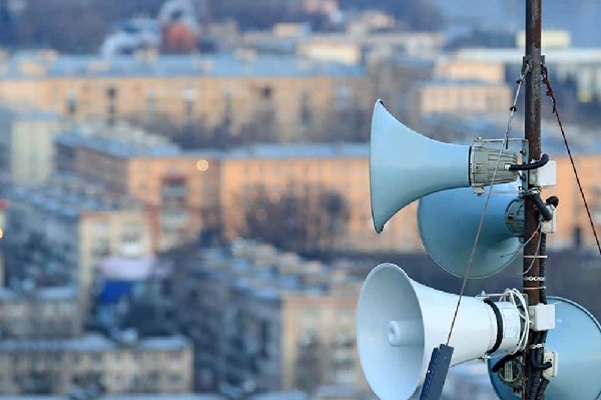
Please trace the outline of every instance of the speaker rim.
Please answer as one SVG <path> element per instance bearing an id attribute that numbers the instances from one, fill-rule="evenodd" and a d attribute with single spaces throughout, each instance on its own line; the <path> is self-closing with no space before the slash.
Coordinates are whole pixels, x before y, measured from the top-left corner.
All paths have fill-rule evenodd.
<path id="1" fill-rule="evenodd" d="M 379 102 L 384 108 L 384 104 L 381 99 L 377 99 L 372 112 L 371 126 L 370 130 L 369 153 L 369 176 L 370 198 L 370 204 L 371 218 L 373 225 L 374 229 L 378 234 L 382 232 L 384 228 L 385 222 L 379 230 L 374 210 L 374 188 L 373 169 L 374 171 L 373 162 L 374 159 L 373 154 L 374 149 L 371 143 L 373 142 L 374 128 L 373 130 L 374 117 Z"/>
<path id="2" fill-rule="evenodd" d="M 550 300 L 554 300 L 566 303 L 573 306 L 582 311 L 589 317 L 597 328 L 601 337 L 601 325 L 594 315 L 584 307 L 576 302 L 572 300 L 558 296 L 548 296 L 547 299 Z M 494 391 L 497 396 L 500 400 L 514 400 L 520 398 L 516 396 L 510 397 L 506 397 L 504 392 L 499 392 L 499 387 L 504 388 L 506 387 L 497 380 L 493 379 L 493 375 L 491 372 L 491 370 L 493 359 L 489 359 L 487 363 L 488 369 L 488 376 Z M 601 387 L 595 399 L 596 400 L 601 399 Z"/>
<path id="3" fill-rule="evenodd" d="M 446 266 L 444 261 L 438 257 L 438 253 L 433 251 L 428 244 L 429 241 L 425 239 L 425 227 L 420 215 L 423 215 L 422 208 L 423 200 L 427 197 L 433 195 L 439 195 L 449 191 L 472 191 L 468 188 L 453 188 L 432 193 L 419 199 L 416 214 L 418 232 L 423 246 L 430 258 L 442 269 L 451 275 L 461 279 L 465 278 L 465 274 L 461 274 Z M 512 256 L 508 257 L 505 262 L 499 263 L 495 269 L 491 272 L 478 274 L 474 266 L 476 259 L 473 260 L 468 279 L 485 279 L 498 274 L 508 268 L 516 259 L 523 245 L 517 236 L 515 238 L 511 238 L 514 250 Z M 467 267 L 469 260 L 466 260 L 465 269 L 467 269 Z M 510 183 L 502 185 L 514 185 L 514 183 Z M 495 193 L 492 194 L 494 197 Z"/>
<path id="4" fill-rule="evenodd" d="M 361 303 L 365 306 L 364 293 L 370 281 L 376 276 L 379 271 L 388 269 L 393 270 L 402 281 L 411 289 L 410 296 L 413 302 L 418 305 L 416 309 L 419 315 L 422 332 L 422 336 L 425 328 L 423 313 L 416 288 L 414 286 L 414 282 L 404 270 L 400 266 L 390 262 L 385 262 L 379 264 L 370 271 L 363 283 L 359 296 L 357 306 L 355 327 L 357 351 L 359 360 L 360 367 L 364 377 L 373 393 L 379 398 L 383 398 L 381 395 L 383 389 L 375 390 L 371 383 L 366 370 L 365 354 L 368 349 L 360 350 L 364 346 L 363 341 L 359 340 L 359 334 L 360 330 L 359 325 L 363 321 L 359 317 L 360 307 Z M 410 397 L 420 388 L 419 380 L 420 382 L 421 364 L 416 370 L 417 375 L 415 381 L 415 388 Z M 422 358 L 425 353 L 426 345 L 424 337 L 421 342 L 420 347 Z M 368 312 L 366 307 L 363 312 Z"/>

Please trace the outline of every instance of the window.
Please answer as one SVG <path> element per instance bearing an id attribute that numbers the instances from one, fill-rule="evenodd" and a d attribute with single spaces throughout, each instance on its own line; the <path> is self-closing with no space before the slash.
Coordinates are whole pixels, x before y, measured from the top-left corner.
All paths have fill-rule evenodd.
<path id="1" fill-rule="evenodd" d="M 334 104 L 337 111 L 345 111 L 349 109 L 351 105 L 351 99 L 352 93 L 351 88 L 345 85 L 341 85 L 336 87 L 334 95 Z"/>
<path id="2" fill-rule="evenodd" d="M 77 113 L 78 108 L 77 105 L 77 91 L 74 89 L 70 89 L 68 93 L 67 100 L 67 107 L 68 115 L 72 117 L 75 117 Z"/>
<path id="3" fill-rule="evenodd" d="M 312 111 L 310 105 L 310 101 L 309 94 L 307 90 L 303 90 L 301 94 L 300 105 L 300 117 L 302 125 L 306 127 L 310 126 L 312 122 Z"/>
<path id="4" fill-rule="evenodd" d="M 186 123 L 191 124 L 193 121 L 194 105 L 197 96 L 197 92 L 195 88 L 191 87 L 187 87 L 183 92 L 184 104 L 185 109 L 184 111 L 185 115 Z"/>
<path id="5" fill-rule="evenodd" d="M 107 119 L 109 126 L 114 126 L 116 121 L 117 113 L 117 107 L 118 89 L 114 86 L 109 86 L 106 91 L 108 108 L 107 113 Z"/>
<path id="6" fill-rule="evenodd" d="M 151 124 L 152 123 L 154 122 L 154 119 L 156 111 L 156 95 L 155 93 L 152 89 L 147 91 L 146 98 L 146 115 L 147 123 Z"/>
<path id="7" fill-rule="evenodd" d="M 233 109 L 233 102 L 232 95 L 231 91 L 227 91 L 225 95 L 224 101 L 223 124 L 225 128 L 227 128 L 231 127 L 232 123 Z"/>

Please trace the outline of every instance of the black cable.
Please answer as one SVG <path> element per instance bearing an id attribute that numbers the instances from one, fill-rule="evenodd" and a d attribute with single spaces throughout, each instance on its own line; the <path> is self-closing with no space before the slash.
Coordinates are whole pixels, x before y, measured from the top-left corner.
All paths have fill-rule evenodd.
<path id="1" fill-rule="evenodd" d="M 546 378 L 543 378 L 543 371 L 553 366 L 552 362 L 544 362 L 544 346 L 547 337 L 548 331 L 536 332 L 535 344 L 542 345 L 532 350 L 530 354 L 530 367 L 532 368 L 532 372 L 529 383 L 527 392 L 528 396 L 528 400 L 536 400 L 539 392 L 540 394 L 542 382 Z"/>
<path id="2" fill-rule="evenodd" d="M 543 364 L 544 349 L 543 347 L 539 347 L 533 350 L 536 350 L 530 352 L 530 364 L 533 369 L 537 371 L 542 371 L 552 367 L 552 362 L 544 362 Z M 542 342 L 536 344 L 544 344 Z"/>
<path id="3" fill-rule="evenodd" d="M 541 72 L 542 76 L 542 82 L 546 85 L 547 89 L 546 95 L 551 99 L 554 114 L 555 114 L 570 161 L 585 209 L 586 210 L 590 225 L 595 239 L 596 245 L 600 255 L 601 255 L 601 243 L 595 227 L 594 221 L 592 217 L 588 203 L 585 195 L 571 150 L 569 146 L 562 122 L 558 111 L 557 104 L 551 84 L 548 78 L 548 71 L 547 67 L 543 65 Z"/>
<path id="4" fill-rule="evenodd" d="M 537 392 L 535 398 L 535 400 L 543 400 L 545 391 L 550 381 L 548 379 L 544 378 L 542 378 Z"/>
<path id="5" fill-rule="evenodd" d="M 525 393 L 527 400 L 534 400 L 534 397 L 537 390 L 539 380 L 537 376 L 540 370 L 535 369 L 534 366 L 536 363 L 536 349 L 531 349 L 525 367 L 531 372 L 528 374 L 529 378 L 526 383 Z M 538 344 L 540 340 L 540 332 L 534 332 L 532 335 L 532 344 Z"/>
<path id="6" fill-rule="evenodd" d="M 552 205 L 556 208 L 558 207 L 559 203 L 559 198 L 556 196 L 550 196 L 550 197 L 546 199 L 546 204 Z"/>
<path id="7" fill-rule="evenodd" d="M 544 153 L 539 160 L 531 162 L 532 163 L 522 164 L 513 164 L 508 167 L 509 172 L 510 171 L 516 171 L 531 170 L 539 168 L 547 164 L 549 160 L 549 156 L 545 153 Z"/>
<path id="8" fill-rule="evenodd" d="M 553 216 L 552 212 L 547 208 L 547 203 L 543 202 L 540 196 L 540 194 L 535 192 L 530 195 L 530 196 L 533 200 L 535 203 L 540 214 L 544 221 L 548 221 L 552 220 Z"/>

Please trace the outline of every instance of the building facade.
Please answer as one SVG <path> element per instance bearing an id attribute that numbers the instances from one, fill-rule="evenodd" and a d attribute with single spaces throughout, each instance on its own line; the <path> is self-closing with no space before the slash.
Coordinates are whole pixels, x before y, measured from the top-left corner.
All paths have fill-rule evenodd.
<path id="1" fill-rule="evenodd" d="M 87 310 L 93 287 L 95 270 L 102 259 L 112 255 L 133 258 L 153 254 L 149 214 L 146 208 L 139 202 L 123 196 L 109 195 L 104 191 L 78 179 L 68 178 L 57 178 L 47 185 L 36 188 L 14 187 L 9 194 L 5 235 L 7 253 L 8 275 L 17 280 L 32 280 L 36 286 L 76 285 L 81 292 L 81 306 Z"/>
<path id="2" fill-rule="evenodd" d="M 201 232 L 221 231 L 227 239 L 235 239 L 245 232 L 245 204 L 249 203 L 256 188 L 265 187 L 273 200 L 291 193 L 301 199 L 309 193 L 328 191 L 341 194 L 348 214 L 340 231 L 317 243 L 325 248 L 370 250 L 389 249 L 408 251 L 421 249 L 415 221 L 415 205 L 410 205 L 391 220 L 382 235 L 376 235 L 372 228 L 369 187 L 369 146 L 365 144 L 279 144 L 255 145 L 223 151 L 182 151 L 172 147 L 149 147 L 123 143 L 115 140 L 87 138 L 77 134 L 57 138 L 57 151 L 59 168 L 110 188 L 118 193 L 126 194 L 149 204 L 154 213 L 153 231 L 157 233 L 156 249 L 165 250 L 185 241 L 196 240 Z"/>
<path id="3" fill-rule="evenodd" d="M 272 247 L 251 242 L 236 241 L 230 255 L 217 250 L 204 252 L 202 258 L 195 264 L 179 268 L 180 273 L 173 278 L 181 289 L 177 295 L 180 322 L 195 344 L 197 354 L 195 368 L 196 390 L 217 390 L 233 398 L 264 391 L 283 391 L 299 389 L 311 394 L 323 385 L 340 385 L 366 392 L 367 386 L 360 369 L 355 344 L 354 331 L 356 299 L 362 282 L 340 269 L 335 269 L 317 262 L 307 262 L 294 254 L 277 252 Z"/>
<path id="4" fill-rule="evenodd" d="M 417 86 L 413 95 L 413 102 L 414 112 L 423 116 L 434 114 L 445 114 L 468 115 L 503 113 L 507 111 L 512 102 L 512 95 L 511 88 L 503 82 L 497 82 L 493 83 L 481 81 L 451 80 L 431 80 Z"/>
<path id="5" fill-rule="evenodd" d="M 119 342 L 98 334 L 87 334 L 76 338 L 35 340 L 0 340 L 0 363 L 3 367 L 0 376 L 0 393 L 8 395 L 17 395 L 30 393 L 49 394 L 68 394 L 74 386 L 87 387 L 94 385 L 100 388 L 105 394 L 118 393 L 190 393 L 192 384 L 192 343 L 182 336 L 140 339 L 132 342 Z"/>
<path id="6" fill-rule="evenodd" d="M 102 119 L 112 123 L 119 119 L 132 119 L 152 125 L 169 119 L 176 123 L 201 126 L 207 129 L 222 128 L 236 134 L 242 134 L 250 129 L 267 130 L 281 140 L 301 138 L 311 131 L 319 130 L 336 119 L 340 108 L 362 108 L 371 103 L 370 87 L 362 66 L 306 60 L 293 56 L 270 56 L 240 51 L 232 55 L 188 56 L 169 56 L 103 59 L 89 56 L 64 56 L 49 52 L 32 55 L 17 55 L 5 61 L 0 68 L 0 101 L 25 104 L 46 110 L 50 110 L 75 120 Z M 309 120 L 306 109 L 313 110 Z"/>
<path id="7" fill-rule="evenodd" d="M 0 108 L 0 184 L 4 185 L 10 182 L 22 185 L 30 185 L 45 182 L 53 172 L 54 150 L 53 138 L 60 132 L 61 126 L 60 116 L 54 113 L 38 111 L 34 112 L 14 110 L 7 108 Z"/>
<path id="8" fill-rule="evenodd" d="M 82 333 L 83 325 L 83 316 L 79 308 L 78 291 L 74 286 L 39 288 L 23 288 L 19 290 L 13 290 L 6 288 L 0 288 L 0 334 L 2 339 L 25 339 L 46 338 L 51 339 L 76 337 Z"/>

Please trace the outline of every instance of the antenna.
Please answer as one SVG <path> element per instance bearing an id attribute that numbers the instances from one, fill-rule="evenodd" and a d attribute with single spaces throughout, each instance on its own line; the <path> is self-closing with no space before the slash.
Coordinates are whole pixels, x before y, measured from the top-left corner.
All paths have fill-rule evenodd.
<path id="1" fill-rule="evenodd" d="M 556 185 L 556 164 L 541 152 L 540 84 L 545 83 L 566 145 L 600 253 L 601 248 L 559 117 L 541 50 L 542 0 L 526 0 L 526 52 L 504 139 L 499 149 L 490 148 L 476 141 L 473 146 L 461 146 L 435 141 L 409 129 L 388 112 L 381 101 L 376 102 L 372 119 L 370 146 L 370 184 L 372 217 L 376 233 L 401 209 L 413 201 L 420 200 L 418 215 L 421 239 L 430 256 L 446 271 L 464 278 L 459 296 L 440 292 L 411 280 L 398 266 L 380 263 L 368 276 L 361 291 L 357 312 L 357 344 L 362 368 L 369 385 L 381 400 L 414 398 L 420 393 L 420 400 L 436 400 L 440 398 L 448 370 L 453 365 L 476 358 L 489 359 L 489 376 L 497 395 L 503 400 L 571 399 L 594 400 L 601 398 L 601 384 L 592 384 L 601 373 L 601 326 L 587 310 L 566 299 L 547 297 L 545 283 L 546 236 L 555 232 L 558 197 L 541 200 L 541 189 Z M 523 289 L 506 289 L 502 295 L 482 295 L 474 299 L 463 295 L 467 279 L 488 276 L 499 272 L 523 246 Z M 522 142 L 521 161 L 509 149 L 509 134 L 520 90 L 525 81 L 526 88 L 525 105 L 525 138 Z M 502 182 L 510 187 L 519 175 L 518 196 L 492 197 L 494 186 L 499 193 L 508 191 L 499 187 Z M 522 238 L 516 248 L 515 237 Z M 481 212 L 473 211 L 481 205 Z"/>
<path id="2" fill-rule="evenodd" d="M 541 159 L 541 130 L 540 97 L 543 58 L 542 53 L 542 0 L 526 0 L 526 24 L 524 70 L 530 70 L 526 75 L 525 98 L 525 138 L 528 142 L 528 150 L 529 158 L 526 162 Z M 544 269 L 541 269 L 541 257 L 547 257 L 543 254 L 539 254 L 539 247 L 542 243 L 544 233 L 539 232 L 539 213 L 537 209 L 537 204 L 533 196 L 526 196 L 524 203 L 524 240 L 533 237 L 524 247 L 523 270 L 523 292 L 528 294 L 528 305 L 535 307 L 543 302 L 546 303 L 544 291 Z M 540 386 L 542 377 L 541 373 L 534 373 L 531 363 L 522 363 L 524 367 L 521 391 L 522 400 L 528 400 L 531 396 L 531 392 L 536 393 Z M 535 343 L 537 338 L 536 334 L 531 334 L 522 359 L 529 360 L 531 352 L 544 353 L 544 342 L 538 339 L 540 343 Z M 531 190 L 535 189 L 529 171 L 525 174 L 526 180 L 526 189 Z M 531 349 L 536 344 L 542 346 L 537 350 Z"/>

